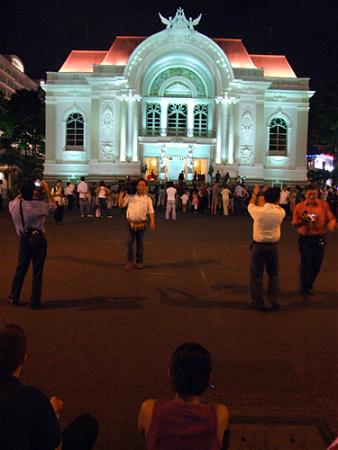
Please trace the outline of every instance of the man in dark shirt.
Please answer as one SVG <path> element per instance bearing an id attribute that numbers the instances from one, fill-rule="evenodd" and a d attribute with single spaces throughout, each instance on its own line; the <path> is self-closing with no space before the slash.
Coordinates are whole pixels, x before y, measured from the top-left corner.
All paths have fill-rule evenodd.
<path id="1" fill-rule="evenodd" d="M 94 444 L 97 436 L 98 428 L 96 420 L 91 416 L 87 414 L 80 416 L 66 428 L 61 436 L 58 418 L 63 408 L 63 402 L 54 396 L 49 401 L 39 389 L 21 384 L 20 376 L 27 357 L 26 351 L 27 345 L 27 339 L 23 330 L 18 325 L 7 325 L 0 330 L 0 450 L 54 450 L 60 448 L 62 435 L 62 450 L 90 450 Z"/>
<path id="2" fill-rule="evenodd" d="M 61 433 L 57 418 L 62 408 L 62 402 L 54 397 L 50 401 L 36 388 L 23 385 L 19 379 L 26 357 L 26 336 L 22 329 L 15 325 L 6 325 L 0 332 L 0 449 L 5 450 L 55 450 L 61 442 Z"/>

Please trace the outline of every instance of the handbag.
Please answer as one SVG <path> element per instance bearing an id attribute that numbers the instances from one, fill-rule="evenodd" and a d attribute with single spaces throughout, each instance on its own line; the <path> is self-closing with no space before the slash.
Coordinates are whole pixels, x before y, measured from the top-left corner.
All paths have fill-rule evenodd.
<path id="1" fill-rule="evenodd" d="M 19 205 L 21 220 L 24 231 L 22 237 L 25 241 L 28 244 L 33 248 L 38 248 L 45 239 L 43 231 L 39 229 L 32 227 L 25 227 L 25 223 L 23 214 L 22 201 L 21 199 L 20 201 L 20 205 Z"/>

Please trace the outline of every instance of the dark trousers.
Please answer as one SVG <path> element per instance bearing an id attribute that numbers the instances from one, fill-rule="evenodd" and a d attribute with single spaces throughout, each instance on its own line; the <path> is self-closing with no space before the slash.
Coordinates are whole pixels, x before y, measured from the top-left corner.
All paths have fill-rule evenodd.
<path id="1" fill-rule="evenodd" d="M 32 243 L 24 236 L 20 238 L 19 253 L 18 263 L 12 284 L 11 297 L 15 302 L 19 302 L 23 283 L 31 261 L 33 265 L 33 277 L 32 284 L 31 303 L 40 303 L 41 301 L 42 283 L 43 271 L 47 250 L 47 242 L 44 236 L 40 235 L 38 243 Z"/>
<path id="2" fill-rule="evenodd" d="M 251 249 L 251 278 L 250 282 L 251 290 L 251 299 L 254 306 L 264 306 L 263 279 L 264 270 L 265 268 L 268 275 L 268 299 L 273 306 L 278 304 L 278 243 L 257 243 L 253 242 Z"/>
<path id="3" fill-rule="evenodd" d="M 3 199 L 1 193 L 0 196 L 0 211 L 3 211 Z"/>
<path id="4" fill-rule="evenodd" d="M 301 259 L 300 275 L 301 289 L 305 291 L 312 289 L 313 285 L 318 274 L 320 270 L 324 255 L 325 247 L 325 240 L 323 236 L 299 236 L 299 248 Z"/>
<path id="5" fill-rule="evenodd" d="M 59 223 L 63 222 L 64 212 L 64 206 L 62 205 L 57 204 L 57 206 L 55 210 L 54 211 L 54 220 Z"/>
<path id="6" fill-rule="evenodd" d="M 144 239 L 145 229 L 132 229 L 128 223 L 127 230 L 128 228 L 127 243 L 127 262 L 134 262 L 134 258 L 133 245 L 136 239 L 136 263 L 143 264 L 144 246 Z"/>
<path id="7" fill-rule="evenodd" d="M 62 434 L 62 450 L 91 450 L 93 447 L 97 437 L 98 431 L 98 424 L 95 418 L 88 414 L 83 414 L 77 418 L 70 424 L 66 427 Z"/>
<path id="8" fill-rule="evenodd" d="M 100 211 L 101 213 L 101 217 L 106 217 L 107 213 L 107 199 L 105 198 L 98 198 Z"/>
<path id="9" fill-rule="evenodd" d="M 72 210 L 74 209 L 75 199 L 73 195 L 67 195 L 68 210 Z"/>

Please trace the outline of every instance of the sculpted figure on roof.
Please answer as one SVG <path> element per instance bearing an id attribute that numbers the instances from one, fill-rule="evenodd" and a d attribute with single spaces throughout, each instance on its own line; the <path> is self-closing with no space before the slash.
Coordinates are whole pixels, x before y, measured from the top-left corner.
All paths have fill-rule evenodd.
<path id="1" fill-rule="evenodd" d="M 172 31 L 176 29 L 179 31 L 188 30 L 191 35 L 194 31 L 194 27 L 198 25 L 200 21 L 202 14 L 200 14 L 195 20 L 189 17 L 189 21 L 186 17 L 183 8 L 179 7 L 174 18 L 173 19 L 171 15 L 168 19 L 164 17 L 159 12 L 159 16 L 163 24 L 166 25 L 166 29 L 168 32 Z"/>

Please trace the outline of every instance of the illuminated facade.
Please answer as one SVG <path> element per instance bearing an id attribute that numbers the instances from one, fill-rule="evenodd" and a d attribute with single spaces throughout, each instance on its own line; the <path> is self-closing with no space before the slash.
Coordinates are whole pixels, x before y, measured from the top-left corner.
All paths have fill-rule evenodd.
<path id="1" fill-rule="evenodd" d="M 263 55 L 250 55 L 240 39 L 212 39 L 194 30 L 200 19 L 185 18 L 183 10 L 179 9 L 174 18 L 160 17 L 165 29 L 149 37 L 117 37 L 108 51 L 72 51 L 59 71 L 49 73 L 44 88 L 46 92 L 46 151 L 45 176 L 52 178 L 71 178 L 85 175 L 93 179 L 140 175 L 145 166 L 161 179 L 176 179 L 183 169 L 187 179 L 192 179 L 194 172 L 208 173 L 211 166 L 222 173 L 229 171 L 231 176 L 239 174 L 250 179 L 262 180 L 299 181 L 306 179 L 306 155 L 309 99 L 313 93 L 309 89 L 309 80 L 296 77 L 285 56 Z"/>
<path id="2" fill-rule="evenodd" d="M 39 85 L 35 82 L 24 73 L 24 66 L 21 60 L 15 55 L 0 55 L 0 90 L 6 98 L 10 98 L 17 90 L 25 89 L 30 90 L 37 90 Z"/>

